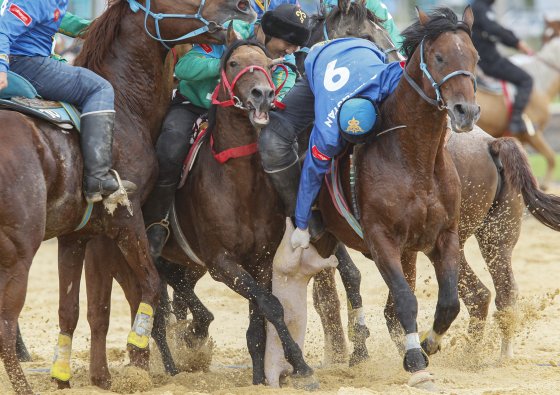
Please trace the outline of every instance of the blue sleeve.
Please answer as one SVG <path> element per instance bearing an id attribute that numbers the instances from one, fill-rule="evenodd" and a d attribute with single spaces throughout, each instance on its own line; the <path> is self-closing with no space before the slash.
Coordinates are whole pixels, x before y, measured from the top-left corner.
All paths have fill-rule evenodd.
<path id="1" fill-rule="evenodd" d="M 12 44 L 18 37 L 36 24 L 39 18 L 39 12 L 38 7 L 35 1 L 4 1 L 1 6 L 0 11 L 0 72 L 6 72 L 9 68 L 9 60 L 10 48 Z"/>
<path id="2" fill-rule="evenodd" d="M 296 226 L 301 229 L 306 229 L 311 215 L 311 209 L 316 198 L 319 192 L 325 175 L 331 163 L 332 158 L 339 153 L 346 144 L 341 138 L 337 126 L 329 128 L 320 126 L 317 122 L 311 132 L 308 150 L 304 162 L 298 192 L 295 215 Z"/>

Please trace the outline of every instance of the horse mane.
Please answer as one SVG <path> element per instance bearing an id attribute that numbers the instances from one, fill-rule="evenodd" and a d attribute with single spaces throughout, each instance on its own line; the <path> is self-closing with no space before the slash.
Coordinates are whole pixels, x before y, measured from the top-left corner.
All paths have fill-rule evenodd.
<path id="1" fill-rule="evenodd" d="M 471 35 L 471 31 L 465 23 L 459 20 L 456 14 L 450 8 L 444 7 L 439 7 L 429 13 L 429 21 L 424 25 L 420 24 L 419 20 L 404 30 L 401 34 L 403 37 L 402 48 L 406 57 L 410 60 L 414 52 L 423 39 L 430 41 L 435 39 L 441 34 L 445 32 L 462 30 Z"/>
<path id="2" fill-rule="evenodd" d="M 121 22 L 126 13 L 131 12 L 128 3 L 123 0 L 113 0 L 109 2 L 109 6 L 105 12 L 99 17 L 95 19 L 87 29 L 84 34 L 85 38 L 83 48 L 75 60 L 75 65 L 85 67 L 99 74 L 103 74 L 103 62 L 108 53 L 112 53 L 112 46 L 120 31 Z"/>
<path id="3" fill-rule="evenodd" d="M 356 24 L 361 24 L 367 21 L 373 22 L 377 24 L 381 24 L 385 22 L 385 20 L 379 17 L 366 7 L 365 2 L 359 1 L 354 1 L 348 5 L 347 10 L 340 9 L 338 6 L 334 6 L 328 14 L 325 4 L 321 8 L 318 18 L 322 18 L 322 21 L 326 21 L 328 25 L 335 19 L 345 16 L 353 16 Z"/>

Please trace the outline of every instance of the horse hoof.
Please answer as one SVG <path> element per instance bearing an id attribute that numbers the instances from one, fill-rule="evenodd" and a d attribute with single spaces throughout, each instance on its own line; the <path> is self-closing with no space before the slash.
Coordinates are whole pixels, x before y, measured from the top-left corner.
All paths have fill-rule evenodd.
<path id="1" fill-rule="evenodd" d="M 105 376 L 97 377 L 91 376 L 93 377 L 90 377 L 91 384 L 104 390 L 110 390 L 111 388 L 112 381 L 111 380 L 111 376 Z"/>
<path id="2" fill-rule="evenodd" d="M 65 381 L 54 378 L 51 379 L 56 383 L 58 390 L 69 389 L 71 388 L 70 381 Z"/>
<path id="3" fill-rule="evenodd" d="M 422 333 L 420 337 L 422 350 L 423 349 L 426 353 L 428 355 L 432 355 L 440 351 L 441 351 L 441 344 L 434 339 L 429 336 L 428 335 L 429 331 L 427 331 Z"/>
<path id="4" fill-rule="evenodd" d="M 440 392 L 434 381 L 433 375 L 427 371 L 421 370 L 413 373 L 408 382 L 408 386 L 426 391 L 433 392 Z"/>
<path id="5" fill-rule="evenodd" d="M 149 356 L 150 354 L 149 349 L 142 349 L 132 345 L 128 343 L 127 347 L 129 354 L 130 363 L 131 365 L 147 371 L 149 368 Z"/>
<path id="6" fill-rule="evenodd" d="M 369 359 L 369 355 L 368 351 L 366 347 L 356 347 L 355 345 L 354 350 L 349 359 L 349 366 L 352 367 L 357 365 Z"/>
<path id="7" fill-rule="evenodd" d="M 404 357 L 403 364 L 404 369 L 408 372 L 416 372 L 421 371 L 428 367 L 429 363 L 429 359 L 427 355 L 423 349 L 417 348 L 407 350 Z"/>
<path id="8" fill-rule="evenodd" d="M 348 336 L 349 336 L 349 340 L 354 343 L 359 342 L 365 342 L 366 339 L 370 337 L 370 333 L 369 329 L 366 325 L 362 325 L 357 323 L 352 326 Z"/>
<path id="9" fill-rule="evenodd" d="M 291 378 L 293 388 L 307 391 L 311 391 L 318 390 L 320 386 L 319 382 L 312 373 L 310 376 L 304 377 L 300 375 L 292 375 Z"/>

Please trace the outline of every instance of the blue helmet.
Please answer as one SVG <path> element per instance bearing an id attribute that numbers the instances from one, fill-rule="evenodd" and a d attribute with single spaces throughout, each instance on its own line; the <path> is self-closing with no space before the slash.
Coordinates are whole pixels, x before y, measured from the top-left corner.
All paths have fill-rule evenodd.
<path id="1" fill-rule="evenodd" d="M 359 143 L 364 142 L 367 137 L 373 132 L 378 117 L 376 105 L 369 98 L 361 97 L 352 97 L 343 102 L 338 113 L 338 123 L 339 129 L 344 139 L 352 143 Z"/>

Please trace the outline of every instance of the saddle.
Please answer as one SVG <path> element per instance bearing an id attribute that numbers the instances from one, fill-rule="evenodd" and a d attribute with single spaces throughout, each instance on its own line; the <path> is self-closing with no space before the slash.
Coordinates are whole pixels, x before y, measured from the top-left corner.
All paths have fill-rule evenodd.
<path id="1" fill-rule="evenodd" d="M 73 105 L 63 102 L 45 100 L 40 97 L 31 83 L 21 76 L 8 70 L 8 87 L 0 92 L 0 110 L 8 110 L 15 111 L 50 122 L 59 127 L 65 129 L 73 129 L 80 130 L 80 113 Z"/>
<path id="2" fill-rule="evenodd" d="M 208 114 L 203 114 L 198 118 L 193 126 L 193 134 L 190 142 L 191 146 L 184 162 L 180 182 L 177 189 L 179 189 L 185 184 L 188 174 L 192 168 L 196 160 L 198 153 L 206 135 L 208 130 Z"/>

